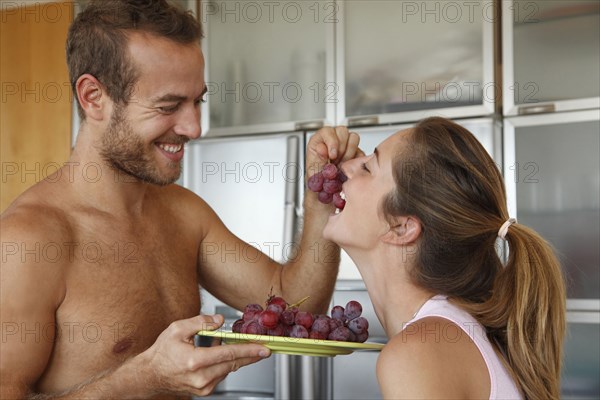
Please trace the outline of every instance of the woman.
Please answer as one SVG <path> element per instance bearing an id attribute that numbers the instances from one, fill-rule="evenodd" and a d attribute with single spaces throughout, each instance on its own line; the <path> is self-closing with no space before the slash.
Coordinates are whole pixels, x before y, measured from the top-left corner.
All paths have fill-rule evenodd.
<path id="1" fill-rule="evenodd" d="M 378 360 L 377 375 L 384 398 L 507 399 L 557 399 L 560 395 L 561 348 L 565 329 L 565 288 L 560 266 L 549 245 L 534 231 L 509 218 L 502 176 L 491 158 L 471 133 L 453 122 L 440 118 L 430 118 L 407 130 L 396 133 L 379 145 L 374 154 L 346 162 L 341 166 L 348 178 L 343 187 L 346 204 L 341 213 L 331 216 L 324 230 L 324 236 L 343 247 L 356 263 L 367 287 L 378 317 L 389 339 Z M 505 264 L 498 255 L 496 245 L 498 236 L 506 242 L 509 256 Z"/>

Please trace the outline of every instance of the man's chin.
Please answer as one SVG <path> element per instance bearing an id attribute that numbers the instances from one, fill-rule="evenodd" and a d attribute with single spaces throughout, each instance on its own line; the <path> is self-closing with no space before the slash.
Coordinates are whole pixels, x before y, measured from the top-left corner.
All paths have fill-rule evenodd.
<path id="1" fill-rule="evenodd" d="M 117 170 L 119 174 L 120 181 L 124 182 L 133 183 L 141 183 L 150 184 L 158 186 L 167 186 L 176 182 L 180 178 L 181 174 L 181 170 L 178 170 L 177 172 L 170 175 L 166 175 L 160 176 L 157 174 L 144 173 L 143 171 L 131 171 L 118 165 L 113 165 L 113 168 Z"/>
<path id="2" fill-rule="evenodd" d="M 179 179 L 180 175 L 179 173 L 177 176 L 167 177 L 145 177 L 140 179 L 141 181 L 145 183 L 163 187 L 166 186 L 170 185 L 174 183 Z"/>

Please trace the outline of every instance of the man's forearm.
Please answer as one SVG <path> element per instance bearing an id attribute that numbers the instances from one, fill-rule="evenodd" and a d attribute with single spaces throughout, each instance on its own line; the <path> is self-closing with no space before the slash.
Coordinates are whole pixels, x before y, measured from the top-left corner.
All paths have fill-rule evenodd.
<path id="1" fill-rule="evenodd" d="M 321 313 L 326 312 L 334 287 L 339 268 L 340 256 L 340 249 L 336 244 L 323 238 L 322 233 L 329 215 L 333 210 L 331 206 L 320 203 L 314 193 L 306 193 L 304 200 L 304 221 L 300 243 L 300 249 L 297 256 L 288 262 L 282 271 L 281 285 L 285 298 L 290 301 L 295 301 L 309 294 L 310 297 L 303 306 L 308 310 Z"/>

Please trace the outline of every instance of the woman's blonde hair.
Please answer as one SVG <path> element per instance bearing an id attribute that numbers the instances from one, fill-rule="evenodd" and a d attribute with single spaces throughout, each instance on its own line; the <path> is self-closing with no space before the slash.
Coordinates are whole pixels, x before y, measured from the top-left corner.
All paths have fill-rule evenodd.
<path id="1" fill-rule="evenodd" d="M 505 189 L 501 173 L 485 149 L 469 131 L 452 121 L 435 117 L 421 121 L 410 133 L 409 145 L 394 161 L 394 177 L 397 188 L 384 200 L 383 211 L 392 222 L 395 216 L 414 215 L 422 222 L 422 229 L 416 266 L 411 272 L 415 283 L 436 293 L 447 295 L 454 302 L 473 315 L 487 330 L 489 339 L 499 347 L 524 396 L 528 399 L 558 399 L 560 395 L 560 374 L 562 359 L 562 345 L 565 329 L 565 286 L 560 265 L 550 245 L 534 231 L 518 223 L 510 226 L 506 235 L 509 253 L 508 262 L 504 266 L 495 247 L 499 229 L 508 218 Z"/>

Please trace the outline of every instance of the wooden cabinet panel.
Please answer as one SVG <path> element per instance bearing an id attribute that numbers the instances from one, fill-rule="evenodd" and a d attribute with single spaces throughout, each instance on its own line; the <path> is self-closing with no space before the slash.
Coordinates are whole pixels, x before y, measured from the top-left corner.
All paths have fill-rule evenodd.
<path id="1" fill-rule="evenodd" d="M 0 13 L 1 28 L 0 65 L 1 97 L 0 101 L 1 163 L 2 168 L 0 210 L 4 211 L 19 194 L 54 171 L 68 159 L 71 147 L 71 94 L 65 58 L 65 41 L 69 25 L 73 17 L 73 3 L 48 3 L 38 2 L 30 6 L 10 9 L 3 9 Z"/>

